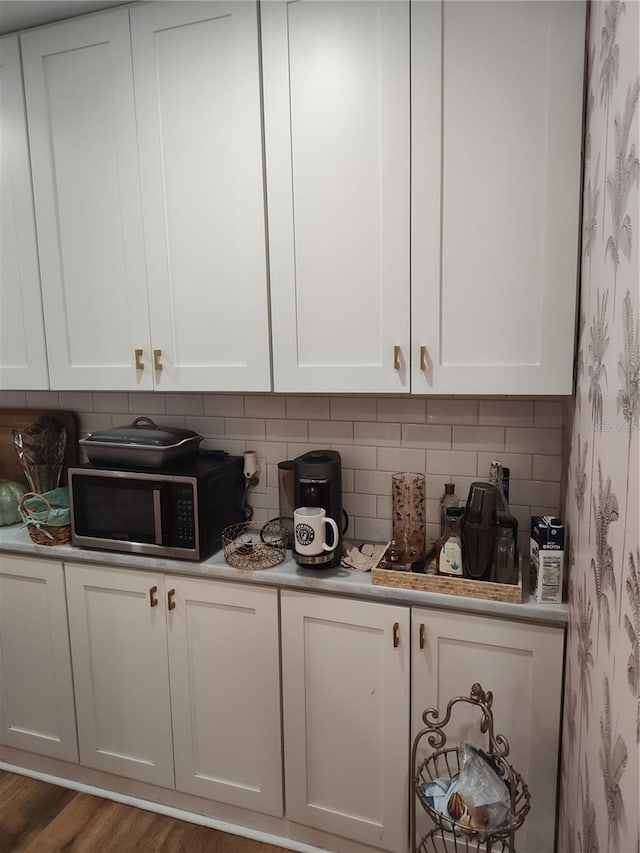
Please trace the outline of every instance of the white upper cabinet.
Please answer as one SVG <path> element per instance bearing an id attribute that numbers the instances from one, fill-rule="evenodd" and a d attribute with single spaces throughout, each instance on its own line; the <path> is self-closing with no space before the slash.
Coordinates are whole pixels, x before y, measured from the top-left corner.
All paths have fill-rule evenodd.
<path id="1" fill-rule="evenodd" d="M 266 2 L 263 12 L 265 131 L 273 325 L 275 391 L 402 392 L 421 394 L 569 394 L 572 390 L 578 252 L 585 3 L 557 1 L 415 2 L 410 13 L 405 2 L 304 2 Z"/>
<path id="2" fill-rule="evenodd" d="M 270 386 L 269 338 L 257 11 L 254 2 L 152 3 L 131 9 L 131 22 L 140 168 L 152 342 L 163 368 L 155 373 L 156 387 L 161 390 L 268 390 Z"/>
<path id="3" fill-rule="evenodd" d="M 147 4 L 131 9 L 131 29 L 128 9 L 118 9 L 53 25 L 23 34 L 24 67 L 51 386 L 56 389 L 141 390 L 269 390 L 271 383 L 268 316 L 257 9 L 253 2 L 171 3 Z"/>
<path id="4" fill-rule="evenodd" d="M 135 349 L 149 353 L 150 343 L 138 171 L 128 9 L 73 20 L 25 33 L 22 37 L 24 73 L 50 379 L 53 389 L 148 389 L 152 387 L 150 364 L 143 370 L 135 370 Z"/>
<path id="5" fill-rule="evenodd" d="M 410 181 L 409 10 L 408 2 L 305 2 L 269 2 L 262 5 L 262 28 L 267 189 L 272 310 L 274 383 L 275 391 L 400 392 L 409 390 L 409 188 Z"/>
<path id="6" fill-rule="evenodd" d="M 584 2 L 482 2 L 416 2 L 412 8 L 412 386 L 414 393 L 571 394 L 572 388 L 579 224 L 585 13 Z"/>
<path id="7" fill-rule="evenodd" d="M 0 38 L 0 390 L 17 389 L 31 390 L 49 388 L 40 288 L 25 110 L 18 37 Z"/>
<path id="8" fill-rule="evenodd" d="M 267 391 L 281 392 L 459 394 L 568 394 L 572 393 L 579 228 L 585 13 L 584 0 L 369 0 L 270 0 L 259 7 L 248 0 L 139 3 L 25 32 L 21 38 L 50 387 L 63 390 Z M 0 45 L 2 206 L 0 387 L 47 387 L 36 260 L 15 37 Z"/>

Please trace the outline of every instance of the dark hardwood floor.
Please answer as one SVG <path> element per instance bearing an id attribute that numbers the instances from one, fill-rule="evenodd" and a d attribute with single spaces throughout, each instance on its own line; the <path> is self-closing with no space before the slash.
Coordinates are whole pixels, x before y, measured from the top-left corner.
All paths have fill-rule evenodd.
<path id="1" fill-rule="evenodd" d="M 0 853 L 96 853 L 206 853 L 285 853 L 282 848 L 236 836 L 46 783 L 35 779 L 0 771 Z"/>

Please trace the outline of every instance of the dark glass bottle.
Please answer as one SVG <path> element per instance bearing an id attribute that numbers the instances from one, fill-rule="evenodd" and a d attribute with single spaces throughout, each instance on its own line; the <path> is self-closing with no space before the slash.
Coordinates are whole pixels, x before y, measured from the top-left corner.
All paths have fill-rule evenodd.
<path id="1" fill-rule="evenodd" d="M 511 519 L 507 518 L 501 518 L 498 523 L 498 533 L 496 538 L 494 556 L 494 580 L 498 583 L 505 583 L 512 584 L 517 583 L 515 567 L 515 544 Z"/>
<path id="2" fill-rule="evenodd" d="M 459 499 L 455 492 L 455 484 L 451 483 L 445 483 L 445 491 L 441 497 L 440 502 L 440 538 L 444 535 L 446 527 L 446 512 L 449 507 L 458 507 L 459 503 Z"/>
<path id="3" fill-rule="evenodd" d="M 502 467 L 501 472 L 501 484 L 502 488 L 507 504 L 509 503 L 509 496 L 510 474 L 510 469 L 507 467 Z"/>

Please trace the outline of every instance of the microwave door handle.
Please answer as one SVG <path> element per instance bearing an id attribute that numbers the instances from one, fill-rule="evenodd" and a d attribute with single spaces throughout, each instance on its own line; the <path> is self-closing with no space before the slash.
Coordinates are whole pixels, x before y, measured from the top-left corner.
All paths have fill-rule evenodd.
<path id="1" fill-rule="evenodd" d="M 161 499 L 161 488 L 154 488 L 153 491 L 154 526 L 155 538 L 155 544 L 162 545 L 162 522 Z"/>

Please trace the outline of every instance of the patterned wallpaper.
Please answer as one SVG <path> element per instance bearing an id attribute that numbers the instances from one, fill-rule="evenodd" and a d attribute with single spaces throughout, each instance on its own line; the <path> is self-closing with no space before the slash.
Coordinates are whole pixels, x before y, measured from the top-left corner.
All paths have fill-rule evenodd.
<path id="1" fill-rule="evenodd" d="M 566 670 L 559 839 L 559 853 L 638 853 L 640 849 L 639 808 L 640 676 L 639 420 L 640 412 L 640 378 L 638 189 L 640 172 L 638 135 L 639 61 L 639 3 L 635 0 L 591 3 L 588 43 L 587 112 L 583 214 L 582 278 L 577 390 L 569 423 L 570 447 L 565 515 L 570 533 L 569 627 Z"/>

